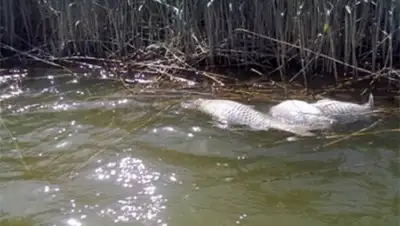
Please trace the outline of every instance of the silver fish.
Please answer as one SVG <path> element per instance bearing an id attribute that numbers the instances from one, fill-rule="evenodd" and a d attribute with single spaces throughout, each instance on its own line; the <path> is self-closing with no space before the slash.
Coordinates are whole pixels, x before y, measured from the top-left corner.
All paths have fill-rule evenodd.
<path id="1" fill-rule="evenodd" d="M 367 102 L 363 104 L 359 104 L 348 102 L 341 101 L 330 99 L 323 99 L 311 104 L 322 111 L 324 115 L 336 119 L 340 123 L 347 123 L 352 122 L 363 119 L 367 118 L 373 113 L 378 111 L 373 111 L 374 105 L 374 101 L 373 96 L 371 93 Z"/>
<path id="2" fill-rule="evenodd" d="M 304 101 L 298 100 L 287 100 L 273 106 L 269 109 L 268 114 L 274 118 L 289 124 L 296 125 L 300 125 L 305 128 L 309 130 L 320 130 L 329 129 L 337 121 L 327 116 L 318 108 Z"/>
<path id="3" fill-rule="evenodd" d="M 314 136 L 314 134 L 306 129 L 300 126 L 294 125 L 290 125 L 280 121 L 274 119 L 266 114 L 256 110 L 254 107 L 229 100 L 217 99 L 204 99 L 200 98 L 195 100 L 181 104 L 185 108 L 198 110 L 202 112 L 211 116 L 218 121 L 233 125 L 244 125 L 249 127 L 255 130 L 269 130 L 270 128 L 284 131 L 288 132 L 293 133 L 300 136 Z"/>

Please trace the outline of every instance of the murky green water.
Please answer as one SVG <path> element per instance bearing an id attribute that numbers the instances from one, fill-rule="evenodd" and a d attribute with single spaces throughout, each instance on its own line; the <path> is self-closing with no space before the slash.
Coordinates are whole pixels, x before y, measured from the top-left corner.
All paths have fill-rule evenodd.
<path id="1" fill-rule="evenodd" d="M 191 226 L 248 225 L 312 226 L 327 225 L 397 225 L 400 221 L 400 204 L 399 133 L 379 133 L 355 137 L 314 150 L 318 146 L 334 141 L 313 138 L 292 142 L 283 141 L 289 135 L 278 131 L 254 132 L 243 130 L 224 130 L 214 127 L 207 116 L 181 109 L 178 104 L 184 93 L 171 90 L 156 90 L 128 96 L 120 83 L 101 80 L 86 79 L 78 81 L 70 77 L 58 79 L 46 79 L 28 80 L 21 85 L 22 92 L 16 92 L 3 84 L 1 93 L 2 121 L 0 125 L 0 225 L 67 225 L 71 226 L 102 225 L 150 225 Z M 387 117 L 371 131 L 379 131 L 398 127 L 398 117 Z"/>

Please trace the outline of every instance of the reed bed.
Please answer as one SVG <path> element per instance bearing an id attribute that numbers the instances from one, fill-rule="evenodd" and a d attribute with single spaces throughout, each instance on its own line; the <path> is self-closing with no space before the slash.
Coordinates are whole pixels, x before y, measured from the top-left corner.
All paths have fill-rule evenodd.
<path id="1" fill-rule="evenodd" d="M 184 0 L 21 0 L 0 0 L 0 61 L 30 59 L 53 62 L 83 61 L 93 59 L 113 60 L 130 68 L 146 68 L 154 72 L 170 75 L 179 70 L 195 72 L 202 68 L 237 67 L 250 69 L 262 74 L 275 72 L 279 74 L 282 81 L 286 83 L 302 77 L 305 86 L 316 72 L 335 81 L 344 80 L 346 74 L 352 74 L 351 80 L 386 80 L 389 85 L 400 87 L 400 70 L 396 69 L 396 64 L 400 59 L 400 1 L 392 0 L 223 0 L 216 1 Z M 292 74 L 287 72 L 296 68 L 296 73 Z"/>

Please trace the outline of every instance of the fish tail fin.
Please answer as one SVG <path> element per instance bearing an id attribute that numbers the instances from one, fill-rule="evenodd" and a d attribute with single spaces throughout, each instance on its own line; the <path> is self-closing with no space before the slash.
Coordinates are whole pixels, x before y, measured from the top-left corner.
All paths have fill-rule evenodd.
<path id="1" fill-rule="evenodd" d="M 370 93 L 369 96 L 368 101 L 365 105 L 369 107 L 370 109 L 374 108 L 374 98 L 372 93 Z"/>

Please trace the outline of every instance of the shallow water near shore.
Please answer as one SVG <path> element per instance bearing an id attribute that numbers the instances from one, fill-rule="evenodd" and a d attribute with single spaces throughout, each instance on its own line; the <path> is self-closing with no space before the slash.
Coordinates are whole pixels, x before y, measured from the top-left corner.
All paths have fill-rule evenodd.
<path id="1" fill-rule="evenodd" d="M 214 127 L 210 117 L 180 108 L 180 103 L 183 99 L 212 95 L 199 89 L 191 93 L 178 90 L 154 89 L 143 87 L 130 92 L 118 81 L 94 79 L 81 75 L 77 77 L 66 75 L 59 78 L 54 72 L 43 72 L 43 79 L 25 79 L 18 88 L 10 82 L 2 84 L 0 94 L 0 202 L 0 225 L 67 225 L 71 226 L 100 225 L 216 225 L 278 225 L 282 226 L 379 225 L 397 225 L 400 220 L 399 184 L 400 180 L 399 134 L 389 130 L 398 128 L 399 118 L 395 115 L 385 115 L 379 123 L 362 135 L 342 140 L 310 138 L 289 142 L 285 140 L 290 134 L 277 131 L 256 132 L 239 129 L 224 130 Z M 260 109 L 267 109 L 271 102 L 249 102 Z M 340 132 L 353 132 L 360 128 L 339 128 Z"/>

